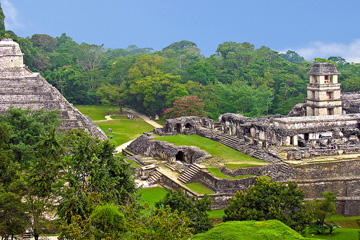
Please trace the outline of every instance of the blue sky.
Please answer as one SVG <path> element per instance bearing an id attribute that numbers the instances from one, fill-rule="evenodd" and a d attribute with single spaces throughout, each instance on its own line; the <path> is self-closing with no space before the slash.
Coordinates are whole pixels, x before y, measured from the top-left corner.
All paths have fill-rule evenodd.
<path id="1" fill-rule="evenodd" d="M 12 30 L 19 36 L 24 37 L 36 34 L 46 34 L 55 37 L 65 33 L 79 43 L 84 42 L 92 44 L 104 44 L 104 48 L 125 48 L 129 45 L 134 44 L 140 47 L 151 47 L 155 50 L 159 50 L 176 41 L 187 40 L 195 42 L 205 56 L 209 56 L 215 53 L 218 45 L 226 41 L 241 42 L 250 42 L 257 48 L 265 46 L 277 51 L 294 50 L 310 61 L 315 57 L 343 56 L 348 62 L 360 62 L 360 1 L 350 0 L 343 1 L 323 0 L 217 0 L 101 0 L 0 0 L 1 4 L 6 16 L 5 22 L 7 30 Z"/>

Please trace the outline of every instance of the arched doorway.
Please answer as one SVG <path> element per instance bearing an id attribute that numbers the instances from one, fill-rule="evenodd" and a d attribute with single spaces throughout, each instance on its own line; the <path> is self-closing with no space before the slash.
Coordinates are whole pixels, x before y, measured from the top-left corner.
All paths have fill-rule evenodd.
<path id="1" fill-rule="evenodd" d="M 192 127 L 193 126 L 189 123 L 186 123 L 185 128 L 190 130 Z"/>
<path id="2" fill-rule="evenodd" d="M 183 152 L 181 151 L 179 151 L 176 155 L 176 160 L 179 161 L 185 162 L 185 156 Z"/>

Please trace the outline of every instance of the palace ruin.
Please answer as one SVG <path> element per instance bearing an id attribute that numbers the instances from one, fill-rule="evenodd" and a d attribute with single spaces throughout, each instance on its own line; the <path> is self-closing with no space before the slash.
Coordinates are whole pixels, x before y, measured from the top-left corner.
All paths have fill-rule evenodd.
<path id="1" fill-rule="evenodd" d="M 216 193 L 210 195 L 214 200 L 213 209 L 225 208 L 228 200 L 237 191 L 243 191 L 254 183 L 256 176 L 268 176 L 277 181 L 285 182 L 290 180 L 298 183 L 300 188 L 304 190 L 307 199 L 320 198 L 322 191 L 332 191 L 338 196 L 337 205 L 338 212 L 346 216 L 360 215 L 360 191 L 359 187 L 360 157 L 360 94 L 341 94 L 340 85 L 338 78 L 339 73 L 334 65 L 330 63 L 315 63 L 308 73 L 310 80 L 308 84 L 307 98 L 304 103 L 298 104 L 293 108 L 287 116 L 278 115 L 255 118 L 246 117 L 240 114 L 225 113 L 219 116 L 218 123 L 206 118 L 192 117 L 184 117 L 166 120 L 164 128 L 153 130 L 157 135 L 195 134 L 208 138 L 251 156 L 270 163 L 260 167 L 239 168 L 234 170 L 219 166 L 219 170 L 227 176 L 254 175 L 254 177 L 232 180 L 213 176 L 201 163 L 208 158 L 198 153 L 202 151 L 196 148 L 197 154 L 190 156 L 192 152 L 186 151 L 181 147 L 160 141 L 154 141 L 151 134 L 145 134 L 129 145 L 128 150 L 138 155 L 130 158 L 142 165 L 146 164 L 140 156 L 161 157 L 167 161 L 166 166 L 180 174 L 176 181 L 171 179 L 158 169 L 151 172 L 148 181 L 159 183 L 164 186 L 175 189 L 182 188 L 190 196 L 203 197 L 181 183 L 199 182 Z M 181 158 L 177 155 L 181 150 L 183 154 Z"/>

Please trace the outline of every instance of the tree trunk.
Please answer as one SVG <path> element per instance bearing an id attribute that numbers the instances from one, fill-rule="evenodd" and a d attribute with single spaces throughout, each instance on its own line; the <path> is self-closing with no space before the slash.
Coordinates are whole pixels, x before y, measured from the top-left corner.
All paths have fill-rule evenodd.
<path id="1" fill-rule="evenodd" d="M 37 240 L 39 239 L 39 234 L 38 233 L 34 233 L 34 239 Z"/>
<path id="2" fill-rule="evenodd" d="M 120 111 L 121 115 L 123 112 L 123 108 L 122 104 L 119 104 Z"/>

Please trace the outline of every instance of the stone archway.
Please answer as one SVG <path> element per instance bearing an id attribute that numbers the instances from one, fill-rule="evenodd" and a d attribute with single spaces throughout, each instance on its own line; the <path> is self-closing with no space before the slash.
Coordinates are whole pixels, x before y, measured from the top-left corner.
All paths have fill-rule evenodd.
<path id="1" fill-rule="evenodd" d="M 185 128 L 190 130 L 192 127 L 193 126 L 189 123 L 186 123 L 185 126 Z"/>
<path id="2" fill-rule="evenodd" d="M 177 162 L 178 161 L 185 162 L 185 155 L 183 151 L 179 151 L 176 155 L 175 157 Z"/>

